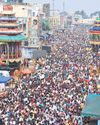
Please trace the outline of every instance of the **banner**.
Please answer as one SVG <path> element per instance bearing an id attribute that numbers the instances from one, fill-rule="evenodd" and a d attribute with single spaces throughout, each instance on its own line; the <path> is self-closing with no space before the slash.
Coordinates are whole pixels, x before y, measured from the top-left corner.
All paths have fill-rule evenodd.
<path id="1" fill-rule="evenodd" d="M 10 5 L 4 5 L 3 8 L 4 11 L 12 11 L 13 9 L 14 8 Z"/>
<path id="2" fill-rule="evenodd" d="M 43 12 L 44 12 L 46 17 L 49 17 L 50 15 L 50 4 L 43 4 Z"/>

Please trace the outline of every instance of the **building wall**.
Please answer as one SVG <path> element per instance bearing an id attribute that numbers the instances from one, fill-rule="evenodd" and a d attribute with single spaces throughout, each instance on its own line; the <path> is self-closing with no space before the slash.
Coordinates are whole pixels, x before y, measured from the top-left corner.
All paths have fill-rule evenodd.
<path id="1" fill-rule="evenodd" d="M 44 15 L 43 10 L 43 5 L 39 4 L 29 5 L 31 4 L 22 3 L 18 3 L 14 4 L 16 3 L 11 3 L 12 7 L 13 5 L 13 13 L 15 13 L 16 18 L 17 16 L 17 21 L 19 25 L 19 27 L 22 31 L 23 29 L 23 32 L 28 39 L 29 45 L 31 42 L 31 40 L 32 42 L 35 36 L 39 31 L 39 27 L 41 30 L 41 20 L 42 16 L 39 15 Z M 0 5 L 0 12 L 4 11 L 3 10 L 3 5 L 7 4 L 11 4 L 10 3 L 3 3 L 1 4 Z M 38 20 L 38 24 L 36 25 L 33 24 L 33 20 L 36 19 Z M 37 35 L 36 38 L 37 40 Z"/>
<path id="2" fill-rule="evenodd" d="M 26 36 L 26 37 L 30 38 L 31 33 L 32 21 L 32 6 L 29 4 L 15 4 L 11 5 L 13 6 L 13 11 L 15 14 L 15 15 L 18 19 L 18 23 L 19 23 L 21 28 L 22 28 L 24 33 Z"/>
<path id="3" fill-rule="evenodd" d="M 32 15 L 32 6 L 28 4 L 16 4 L 12 5 L 13 7 L 13 12 L 15 12 L 15 16 L 18 17 L 26 17 L 26 18 Z"/>

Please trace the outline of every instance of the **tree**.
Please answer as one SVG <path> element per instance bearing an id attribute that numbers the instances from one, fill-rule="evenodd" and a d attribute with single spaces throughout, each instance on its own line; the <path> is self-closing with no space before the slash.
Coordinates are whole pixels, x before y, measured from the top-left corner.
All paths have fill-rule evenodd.
<path id="1" fill-rule="evenodd" d="M 50 30 L 49 23 L 50 22 L 46 19 L 43 19 L 42 22 L 42 30 L 46 31 L 49 30 Z"/>
<path id="2" fill-rule="evenodd" d="M 82 18 L 86 19 L 84 18 L 88 18 L 88 16 L 84 10 L 78 11 L 80 10 L 74 12 L 76 13 L 73 14 L 77 15 L 81 15 L 82 17 Z"/>
<path id="3" fill-rule="evenodd" d="M 100 11 L 96 11 L 96 12 L 90 14 L 90 17 L 97 16 L 100 18 Z"/>

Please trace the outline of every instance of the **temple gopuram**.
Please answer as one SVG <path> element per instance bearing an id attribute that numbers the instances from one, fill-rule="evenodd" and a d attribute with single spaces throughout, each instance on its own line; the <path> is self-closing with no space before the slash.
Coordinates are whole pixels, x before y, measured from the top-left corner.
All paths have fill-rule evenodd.
<path id="1" fill-rule="evenodd" d="M 99 76 L 100 70 L 100 18 L 97 18 L 95 22 L 94 23 L 93 27 L 89 29 L 91 30 L 89 31 L 90 35 L 90 43 L 92 47 L 92 50 L 94 55 L 93 56 L 93 60 L 95 61 L 97 69 L 97 73 Z"/>
<path id="2" fill-rule="evenodd" d="M 9 67 L 16 67 L 21 63 L 22 59 L 22 51 L 21 47 L 22 43 L 26 38 L 25 37 L 22 33 L 22 32 L 19 28 L 17 22 L 17 18 L 16 18 L 14 13 L 13 12 L 13 7 L 10 5 L 5 5 L 3 6 L 3 10 L 0 14 L 0 66 L 2 69 L 2 66 L 6 66 L 7 65 Z"/>

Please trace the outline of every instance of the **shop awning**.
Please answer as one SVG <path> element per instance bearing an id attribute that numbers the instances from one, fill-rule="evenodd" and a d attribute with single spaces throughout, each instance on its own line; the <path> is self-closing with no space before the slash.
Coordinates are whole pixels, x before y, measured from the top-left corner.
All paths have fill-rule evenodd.
<path id="1" fill-rule="evenodd" d="M 0 84 L 5 84 L 6 86 L 11 79 L 12 81 L 12 77 L 8 77 L 0 76 Z"/>
<path id="2" fill-rule="evenodd" d="M 8 14 L 12 15 L 16 14 L 12 11 L 10 10 L 4 10 L 0 13 L 3 15 L 5 14 L 8 15 Z M 10 1 L 11 1 L 12 0 L 10 0 Z"/>
<path id="3" fill-rule="evenodd" d="M 89 34 L 98 35 L 100 35 L 100 30 L 99 32 L 95 31 L 91 31 L 90 33 L 89 31 Z"/>
<path id="4" fill-rule="evenodd" d="M 100 18 L 98 17 L 97 16 L 96 21 L 100 21 Z"/>
<path id="5" fill-rule="evenodd" d="M 90 31 L 92 30 L 93 31 L 100 31 L 100 26 L 95 26 L 91 28 Z"/>
<path id="6" fill-rule="evenodd" d="M 88 116 L 98 118 L 100 118 L 100 94 L 89 94 L 86 99 L 86 103 L 84 109 L 82 111 L 82 116 Z"/>
<path id="7" fill-rule="evenodd" d="M 11 42 L 14 41 L 12 42 L 17 41 L 21 41 L 26 40 L 26 37 L 22 34 L 18 34 L 20 35 L 10 36 L 2 36 L 4 35 L 0 36 L 0 41 L 6 41 L 9 42 L 7 41 Z"/>

